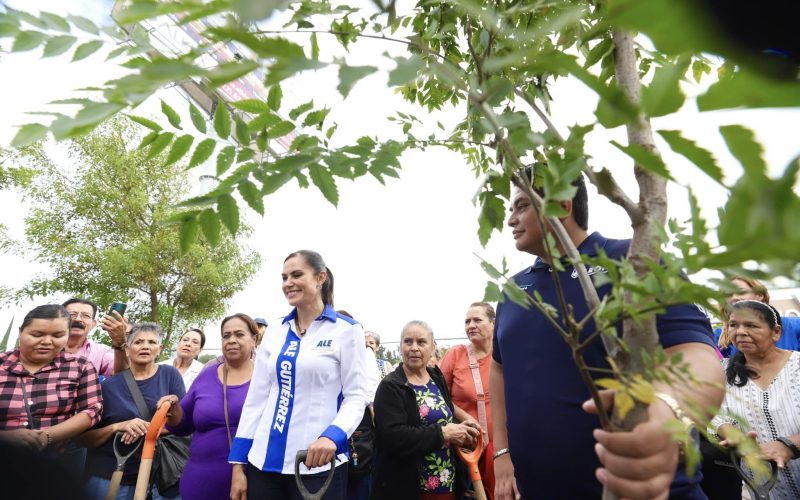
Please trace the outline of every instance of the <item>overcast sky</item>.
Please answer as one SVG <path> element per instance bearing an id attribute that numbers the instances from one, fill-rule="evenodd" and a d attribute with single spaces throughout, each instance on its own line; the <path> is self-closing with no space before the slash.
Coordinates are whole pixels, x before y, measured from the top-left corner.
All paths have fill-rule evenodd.
<path id="1" fill-rule="evenodd" d="M 413 318 L 430 322 L 438 338 L 463 338 L 463 317 L 469 302 L 481 299 L 487 279 L 474 253 L 498 264 L 505 255 L 514 272 L 531 263 L 533 258 L 515 251 L 509 230 L 494 236 L 486 249 L 480 247 L 477 236 L 477 210 L 470 201 L 480 183 L 460 156 L 435 149 L 403 155 L 401 180 L 391 179 L 382 187 L 372 176 L 352 182 L 338 179 L 340 206 L 334 209 L 315 189 L 302 190 L 294 182 L 265 200 L 266 215 L 262 218 L 248 209 L 246 217 L 255 230 L 248 243 L 262 254 L 263 265 L 248 287 L 232 299 L 228 311 L 266 317 L 271 322 L 289 311 L 280 288 L 281 265 L 286 255 L 302 247 L 319 251 L 335 275 L 336 307 L 347 309 L 367 328 L 379 332 L 385 341 L 397 341 L 402 325 Z M 0 117 L 0 145 L 6 146 L 16 131 L 15 126 L 37 119 L 23 113 L 44 110 L 48 101 L 72 96 L 72 90 L 116 76 L 118 69 L 104 62 L 100 54 L 72 65 L 65 56 L 41 61 L 40 50 L 19 54 L 0 54 L 0 94 L 3 100 Z M 742 171 L 725 149 L 717 129 L 721 124 L 742 123 L 754 129 L 767 150 L 766 158 L 773 172 L 780 172 L 799 151 L 796 131 L 800 129 L 800 111 L 773 110 L 698 113 L 691 98 L 679 114 L 654 121 L 655 128 L 677 129 L 715 152 L 730 179 L 738 177 Z M 335 92 L 335 73 L 325 71 L 301 77 L 285 88 L 285 99 L 299 103 L 313 96 L 317 104 L 333 108 L 326 123 L 339 122 L 336 138 L 342 144 L 364 135 L 395 135 L 397 127 L 384 119 L 398 108 L 411 109 L 386 87 L 386 73 L 377 73 L 360 82 L 345 101 Z M 580 84 L 562 79 L 552 87 L 555 123 L 560 128 L 593 121 L 593 98 Z M 609 166 L 632 196 L 637 196 L 630 161 L 607 142 L 612 138 L 625 144 L 623 128 L 592 135 L 587 146 L 594 166 Z M 699 192 L 705 214 L 713 219 L 719 206 L 726 202 L 724 192 L 700 173 L 661 147 L 675 178 Z M 19 0 L 6 2 L 17 8 L 79 14 L 104 21 L 112 1 Z M 611 237 L 629 237 L 629 223 L 623 211 L 591 193 L 590 228 Z M 1 284 L 11 287 L 21 286 L 30 275 L 43 270 L 39 265 L 21 257 L 0 254 Z M 25 206 L 15 192 L 4 192 L 0 199 L 0 222 L 8 227 L 11 237 L 23 238 Z M 352 49 L 347 61 L 353 64 L 375 64 L 385 50 L 395 50 L 379 41 Z M 685 188 L 676 184 L 670 188 L 670 215 L 679 219 L 689 218 Z M 33 305 L 66 297 L 42 298 L 0 311 L 0 329 L 4 330 L 13 315 L 17 323 Z M 461 111 L 429 116 L 424 111 L 414 110 L 418 118 L 454 122 Z M 160 95 L 177 107 L 186 106 L 178 92 L 166 89 Z M 211 347 L 218 346 L 218 322 L 205 325 Z M 323 58 L 340 53 L 330 41 L 320 37 Z M 157 109 L 150 102 L 136 114 L 157 116 Z M 686 87 L 691 94 L 699 89 Z"/>

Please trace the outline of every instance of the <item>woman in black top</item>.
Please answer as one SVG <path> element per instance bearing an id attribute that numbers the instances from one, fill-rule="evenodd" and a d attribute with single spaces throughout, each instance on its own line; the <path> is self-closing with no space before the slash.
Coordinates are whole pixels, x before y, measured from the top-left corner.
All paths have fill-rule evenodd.
<path id="1" fill-rule="evenodd" d="M 459 483 L 464 476 L 460 462 L 453 448 L 457 446 L 473 447 L 480 433 L 479 429 L 471 423 L 455 423 L 452 400 L 440 369 L 426 366 L 433 352 L 433 333 L 428 325 L 420 321 L 412 321 L 405 326 L 401 335 L 401 354 L 403 361 L 396 369 L 384 378 L 378 388 L 374 402 L 376 433 L 376 460 L 372 498 L 383 500 L 404 500 L 434 498 L 441 499 L 454 499 L 461 489 Z"/>

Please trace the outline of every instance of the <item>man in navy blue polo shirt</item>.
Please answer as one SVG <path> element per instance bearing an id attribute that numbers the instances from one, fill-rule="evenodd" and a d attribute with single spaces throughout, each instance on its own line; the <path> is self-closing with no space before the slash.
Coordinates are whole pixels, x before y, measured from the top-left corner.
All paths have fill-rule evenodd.
<path id="1" fill-rule="evenodd" d="M 526 309 L 506 300 L 498 306 L 490 378 L 491 406 L 494 422 L 496 499 L 600 499 L 603 483 L 624 498 L 641 499 L 673 498 L 706 499 L 699 487 L 699 476 L 689 480 L 678 463 L 678 446 L 663 429 L 664 422 L 675 417 L 675 410 L 660 399 L 650 406 L 649 421 L 638 426 L 631 432 L 611 434 L 600 430 L 597 417 L 587 412 L 594 410 L 594 405 L 585 403 L 589 394 L 575 366 L 570 349 L 545 317 L 534 308 Z M 723 396 L 723 374 L 713 346 L 713 337 L 708 319 L 695 305 L 670 306 L 657 320 L 660 341 L 668 353 L 681 352 L 698 379 L 714 383 L 692 391 L 691 398 L 703 408 L 719 406 Z M 514 281 L 530 294 L 537 291 L 546 303 L 558 305 L 552 273 L 556 272 L 545 259 L 544 241 L 537 213 L 526 193 L 515 187 L 509 221 L 517 249 L 538 256 L 533 265 L 515 276 Z M 627 255 L 629 240 L 610 240 L 597 233 L 587 233 L 588 207 L 586 187 L 581 176 L 574 184 L 578 190 L 573 200 L 561 203 L 567 215 L 560 219 L 581 254 L 593 256 L 601 249 L 611 258 L 618 259 Z M 565 264 L 566 270 L 558 272 L 566 301 L 574 307 L 574 318 L 583 318 L 589 311 L 572 265 Z M 587 366 L 609 368 L 600 338 L 589 345 L 584 355 Z M 681 404 L 685 395 L 668 387 L 658 387 L 658 391 L 673 395 L 672 404 Z M 610 292 L 609 284 L 597 288 L 600 298 Z M 584 329 L 584 336 L 596 331 L 592 321 Z M 608 272 L 595 266 L 589 273 Z"/>

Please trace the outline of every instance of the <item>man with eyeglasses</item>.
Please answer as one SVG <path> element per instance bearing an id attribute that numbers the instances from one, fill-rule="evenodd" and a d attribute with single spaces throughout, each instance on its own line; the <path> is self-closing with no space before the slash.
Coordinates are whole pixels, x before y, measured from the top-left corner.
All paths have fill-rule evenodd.
<path id="1" fill-rule="evenodd" d="M 96 325 L 97 305 L 91 301 L 80 298 L 71 298 L 62 304 L 68 311 L 72 320 L 66 350 L 71 353 L 75 353 L 88 359 L 95 367 L 101 380 L 129 367 L 125 347 L 125 335 L 127 327 L 127 321 L 115 311 L 110 315 L 103 316 L 102 327 L 109 335 L 111 339 L 112 347 L 89 340 L 88 335 Z"/>

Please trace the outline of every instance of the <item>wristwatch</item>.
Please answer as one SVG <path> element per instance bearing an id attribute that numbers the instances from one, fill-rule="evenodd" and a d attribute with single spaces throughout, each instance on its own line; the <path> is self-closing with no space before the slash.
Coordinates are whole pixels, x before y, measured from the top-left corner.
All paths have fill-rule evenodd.
<path id="1" fill-rule="evenodd" d="M 800 457 L 800 449 L 793 441 L 786 437 L 779 437 L 775 440 L 779 441 L 789 448 L 792 453 L 792 459 L 796 459 Z"/>

